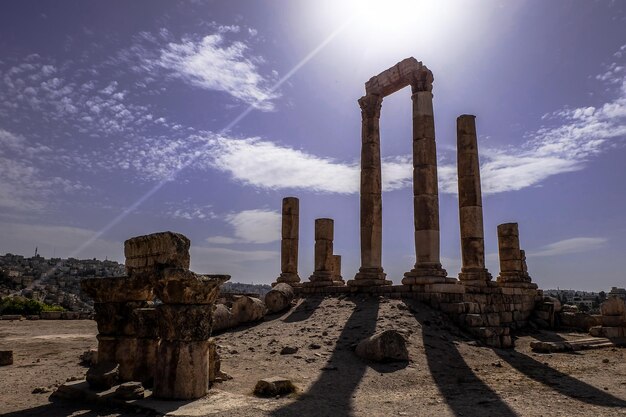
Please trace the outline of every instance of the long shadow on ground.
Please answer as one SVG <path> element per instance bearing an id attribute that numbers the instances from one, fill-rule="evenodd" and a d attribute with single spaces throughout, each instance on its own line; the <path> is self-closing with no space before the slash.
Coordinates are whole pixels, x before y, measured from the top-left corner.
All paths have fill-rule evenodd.
<path id="1" fill-rule="evenodd" d="M 495 353 L 503 360 L 520 372 L 528 377 L 549 387 L 563 395 L 591 404 L 608 407 L 626 407 L 626 401 L 616 397 L 608 393 L 571 376 L 561 372 L 520 352 L 499 350 L 495 349 Z"/>
<path id="2" fill-rule="evenodd" d="M 72 415 L 83 417 L 109 417 L 113 415 L 124 417 L 137 416 L 138 414 L 133 412 L 116 409 L 109 406 L 102 406 L 93 405 L 82 402 L 74 403 L 70 401 L 60 401 L 56 402 L 51 402 L 45 405 L 23 410 L 2 414 L 2 417 L 66 417 Z"/>
<path id="3" fill-rule="evenodd" d="M 317 308 L 322 302 L 324 298 L 323 296 L 316 296 L 304 298 L 288 316 L 283 319 L 284 322 L 289 323 L 297 322 L 306 320 L 315 312 Z M 374 317 L 374 322 L 376 319 Z"/>
<path id="4" fill-rule="evenodd" d="M 356 389 L 364 375 L 368 365 L 355 356 L 351 350 L 350 346 L 365 337 L 375 332 L 379 307 L 377 303 L 354 299 L 356 306 L 341 332 L 332 355 L 321 374 L 308 391 L 302 394 L 298 400 L 272 412 L 272 416 L 280 417 L 323 416 L 353 416 L 352 398 Z"/>
<path id="5" fill-rule="evenodd" d="M 422 334 L 427 363 L 433 378 L 446 402 L 454 414 L 458 416 L 466 416 L 470 415 L 483 416 L 513 417 L 517 415 L 503 400 L 500 396 L 479 378 L 467 364 L 456 347 L 451 341 L 442 339 L 442 333 L 426 316 L 431 310 L 427 306 L 412 300 L 403 300 L 417 321 L 422 325 Z"/>

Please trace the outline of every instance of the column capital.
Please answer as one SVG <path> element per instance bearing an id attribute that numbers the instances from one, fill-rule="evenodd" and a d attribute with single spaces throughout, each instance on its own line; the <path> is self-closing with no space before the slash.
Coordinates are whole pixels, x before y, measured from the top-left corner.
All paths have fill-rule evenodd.
<path id="1" fill-rule="evenodd" d="M 363 118 L 379 118 L 382 104 L 383 97 L 379 95 L 373 94 L 367 94 L 359 99 L 358 103 L 361 109 Z"/>
<path id="2" fill-rule="evenodd" d="M 415 71 L 412 76 L 411 86 L 412 94 L 415 94 L 419 92 L 432 92 L 433 83 L 434 79 L 432 72 L 423 66 L 419 71 Z"/>

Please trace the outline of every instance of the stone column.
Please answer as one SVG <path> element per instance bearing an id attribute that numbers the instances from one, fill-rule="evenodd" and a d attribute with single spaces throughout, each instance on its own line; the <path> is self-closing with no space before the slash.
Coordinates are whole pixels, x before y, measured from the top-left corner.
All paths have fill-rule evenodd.
<path id="1" fill-rule="evenodd" d="M 468 284 L 474 281 L 490 281 L 492 277 L 485 267 L 483 219 L 480 174 L 477 139 L 474 115 L 462 115 L 457 118 L 457 163 L 458 185 L 462 263 L 461 273 L 458 278 Z"/>
<path id="2" fill-rule="evenodd" d="M 417 72 L 411 85 L 412 90 L 413 114 L 413 168 L 414 215 L 416 264 L 414 268 L 406 273 L 402 281 L 405 285 L 428 282 L 444 281 L 447 274 L 440 262 L 440 243 L 437 162 L 432 94 L 432 88 L 433 76 L 429 69 Z"/>
<path id="3" fill-rule="evenodd" d="M 213 342 L 209 340 L 212 327 L 213 306 L 219 292 L 219 286 L 231 277 L 224 275 L 200 275 L 181 268 L 164 269 L 160 279 L 155 288 L 156 294 L 163 303 L 156 307 L 157 315 L 158 333 L 161 339 L 158 349 L 154 385 L 154 394 L 155 398 L 188 400 L 200 398 L 208 393 L 211 373 L 216 364 L 211 362 L 210 348 Z"/>
<path id="4" fill-rule="evenodd" d="M 342 285 L 344 282 L 341 273 L 341 256 L 339 255 L 332 255 L 332 261 L 333 269 L 332 280 L 336 282 L 340 282 Z"/>
<path id="5" fill-rule="evenodd" d="M 500 273 L 497 279 L 498 284 L 506 286 L 519 286 L 537 288 L 536 284 L 531 284 L 531 279 L 526 269 L 526 263 L 524 251 L 520 250 L 518 223 L 505 223 L 497 226 L 500 269 Z"/>
<path id="6" fill-rule="evenodd" d="M 302 284 L 305 286 L 319 287 L 328 286 L 342 285 L 344 282 L 333 281 L 333 251 L 334 223 L 332 219 L 326 218 L 315 219 L 315 246 L 314 261 L 315 265 L 313 274 L 309 278 L 310 282 Z"/>
<path id="7" fill-rule="evenodd" d="M 282 228 L 281 251 L 281 273 L 277 280 L 273 285 L 277 283 L 286 283 L 292 286 L 300 286 L 300 278 L 298 274 L 298 254 L 299 232 L 299 200 L 295 197 L 285 197 L 282 203 Z"/>
<path id="8" fill-rule="evenodd" d="M 382 96 L 375 94 L 367 94 L 359 99 L 362 117 L 361 179 L 360 188 L 360 231 L 361 253 L 361 265 L 355 279 L 348 282 L 349 286 L 363 286 L 386 285 L 391 283 L 385 279 L 386 275 L 382 267 L 382 194 L 381 169 L 379 119 L 382 102 Z"/>
<path id="9" fill-rule="evenodd" d="M 138 310 L 149 310 L 149 300 L 153 298 L 152 283 L 146 275 L 135 276 L 97 278 L 90 278 L 81 281 L 81 290 L 90 296 L 94 301 L 95 318 L 98 326 L 98 365 L 109 364 L 119 364 L 119 378 L 120 382 L 131 381 L 140 381 L 148 385 L 152 382 L 158 341 L 154 334 L 146 334 L 143 328 L 138 325 L 135 319 Z"/>

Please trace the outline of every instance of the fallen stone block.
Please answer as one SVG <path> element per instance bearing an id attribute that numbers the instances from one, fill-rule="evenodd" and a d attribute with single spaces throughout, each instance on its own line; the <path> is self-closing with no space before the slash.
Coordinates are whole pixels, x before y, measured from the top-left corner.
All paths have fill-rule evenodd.
<path id="1" fill-rule="evenodd" d="M 231 310 L 235 320 L 240 324 L 257 321 L 263 319 L 267 311 L 265 304 L 259 299 L 246 296 L 239 296 L 233 303 Z"/>
<path id="2" fill-rule="evenodd" d="M 289 285 L 285 283 L 278 283 L 266 294 L 265 299 L 265 304 L 267 308 L 270 312 L 275 313 L 283 311 L 289 308 L 294 297 L 294 293 L 293 288 Z"/>
<path id="3" fill-rule="evenodd" d="M 254 390 L 254 394 L 258 396 L 265 397 L 271 397 L 283 395 L 295 392 L 296 389 L 293 383 L 288 379 L 281 377 L 272 377 L 259 380 L 256 384 Z"/>
<path id="4" fill-rule="evenodd" d="M 388 330 L 376 334 L 368 338 L 361 341 L 357 346 L 355 351 L 356 355 L 364 359 L 379 362 L 402 361 L 408 361 L 409 357 L 405 339 L 402 334 L 395 330 Z"/>
<path id="5" fill-rule="evenodd" d="M 119 365 L 112 362 L 103 362 L 89 368 L 86 375 L 86 381 L 92 389 L 99 390 L 104 390 L 109 389 L 117 383 L 119 379 Z"/>

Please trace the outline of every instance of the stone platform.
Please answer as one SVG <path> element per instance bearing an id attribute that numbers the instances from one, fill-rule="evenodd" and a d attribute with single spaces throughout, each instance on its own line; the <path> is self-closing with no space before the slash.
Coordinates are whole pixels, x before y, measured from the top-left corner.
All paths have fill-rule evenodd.
<path id="1" fill-rule="evenodd" d="M 543 292 L 532 286 L 512 286 L 491 281 L 482 281 L 476 285 L 469 285 L 454 278 L 439 278 L 431 283 L 411 285 L 349 286 L 317 287 L 302 287 L 294 288 L 295 294 L 303 297 L 315 295 L 337 296 L 343 294 L 366 294 L 398 299 L 404 298 L 415 299 L 449 315 L 455 323 L 491 347 L 506 348 L 513 347 L 513 341 L 510 334 L 511 330 L 522 328 L 526 326 L 537 304 L 543 302 Z"/>

